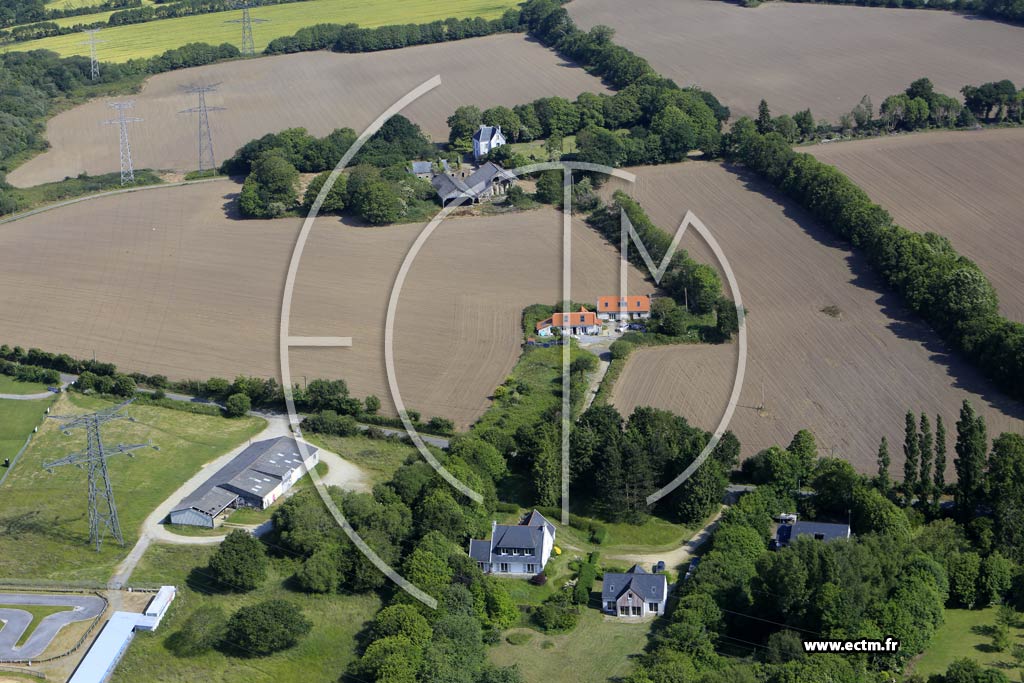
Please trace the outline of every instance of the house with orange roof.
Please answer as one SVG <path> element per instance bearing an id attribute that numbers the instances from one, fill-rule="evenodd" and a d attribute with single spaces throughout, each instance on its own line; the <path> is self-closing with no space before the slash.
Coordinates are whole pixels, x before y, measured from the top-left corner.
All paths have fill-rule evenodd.
<path id="1" fill-rule="evenodd" d="M 645 319 L 650 318 L 651 304 L 650 297 L 645 295 L 634 295 L 632 296 L 602 296 L 597 299 L 596 313 L 600 320 L 622 320 Z"/>
<path id="2" fill-rule="evenodd" d="M 538 335 L 543 337 L 552 336 L 557 328 L 564 335 L 600 334 L 601 324 L 595 312 L 589 311 L 583 306 L 577 312 L 555 312 L 552 317 L 541 321 L 536 324 L 536 331 Z"/>

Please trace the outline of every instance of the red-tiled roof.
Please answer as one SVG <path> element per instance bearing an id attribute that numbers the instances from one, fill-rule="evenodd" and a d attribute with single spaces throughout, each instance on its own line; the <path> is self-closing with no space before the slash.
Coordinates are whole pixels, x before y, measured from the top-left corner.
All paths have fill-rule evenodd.
<path id="1" fill-rule="evenodd" d="M 595 326 L 599 324 L 596 313 L 581 307 L 580 311 L 576 312 L 562 312 L 554 313 L 552 317 L 537 323 L 536 328 L 538 331 L 547 327 L 580 327 Z"/>
<path id="2" fill-rule="evenodd" d="M 636 295 L 623 297 L 615 296 L 603 296 L 598 298 L 597 303 L 597 310 L 602 313 L 607 312 L 616 313 L 620 312 L 639 313 L 643 313 L 650 312 L 650 297 L 643 295 Z"/>

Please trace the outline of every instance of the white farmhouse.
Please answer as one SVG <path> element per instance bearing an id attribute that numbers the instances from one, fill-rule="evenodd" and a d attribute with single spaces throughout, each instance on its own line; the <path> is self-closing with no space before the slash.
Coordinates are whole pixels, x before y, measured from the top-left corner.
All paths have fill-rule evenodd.
<path id="1" fill-rule="evenodd" d="M 492 536 L 488 540 L 470 540 L 469 556 L 476 561 L 483 573 L 530 577 L 540 573 L 549 559 L 554 546 L 556 527 L 535 510 L 518 525 L 498 525 L 496 521 L 492 523 Z"/>
<path id="2" fill-rule="evenodd" d="M 501 130 L 500 125 L 496 127 L 481 125 L 472 138 L 474 158 L 478 161 L 492 150 L 504 145 L 508 142 L 507 141 Z"/>

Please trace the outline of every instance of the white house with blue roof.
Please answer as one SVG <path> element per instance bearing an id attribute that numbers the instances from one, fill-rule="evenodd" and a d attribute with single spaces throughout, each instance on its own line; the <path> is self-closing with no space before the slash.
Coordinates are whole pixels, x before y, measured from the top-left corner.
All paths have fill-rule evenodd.
<path id="1" fill-rule="evenodd" d="M 474 133 L 472 140 L 474 158 L 478 161 L 489 153 L 490 151 L 506 144 L 507 141 L 501 130 L 501 126 L 491 126 L 481 125 L 476 133 Z"/>
<path id="2" fill-rule="evenodd" d="M 482 571 L 487 574 L 505 575 L 531 577 L 541 572 L 549 559 L 553 549 L 556 530 L 553 524 L 537 511 L 533 510 L 519 525 L 499 525 L 496 521 L 492 521 L 492 534 L 490 539 L 470 541 L 469 556 L 475 560 Z"/>

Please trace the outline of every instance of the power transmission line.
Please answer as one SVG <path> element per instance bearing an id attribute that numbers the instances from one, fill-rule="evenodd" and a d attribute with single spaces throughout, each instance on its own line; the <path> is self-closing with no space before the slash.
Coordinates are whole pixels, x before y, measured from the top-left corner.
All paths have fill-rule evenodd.
<path id="1" fill-rule="evenodd" d="M 112 102 L 108 106 L 118 111 L 118 118 L 102 122 L 107 125 L 117 124 L 119 128 L 120 170 L 120 182 L 122 186 L 135 180 L 130 144 L 128 134 L 128 123 L 144 121 L 138 117 L 128 117 L 125 112 L 134 106 L 134 102 Z"/>
<path id="2" fill-rule="evenodd" d="M 220 83 L 203 86 L 195 85 L 186 86 L 186 92 L 198 95 L 198 107 L 183 110 L 178 113 L 199 113 L 198 135 L 199 171 L 213 170 L 216 166 L 211 132 L 208 111 L 224 111 L 225 107 L 209 107 L 206 102 L 206 93 L 215 92 Z"/>
<path id="3" fill-rule="evenodd" d="M 265 23 L 269 20 L 263 19 L 253 19 L 250 15 L 250 5 L 248 0 L 244 0 L 241 4 L 242 17 L 238 19 L 229 20 L 224 23 L 240 23 L 242 26 L 242 37 L 241 54 L 247 56 L 251 56 L 255 55 L 255 47 L 252 26 L 253 23 Z"/>
<path id="4" fill-rule="evenodd" d="M 94 543 L 97 551 L 101 548 L 103 528 L 107 529 L 119 544 L 125 546 L 119 522 L 107 465 L 107 458 L 120 454 L 128 454 L 131 458 L 131 452 L 150 444 L 125 445 L 120 444 L 110 449 L 104 446 L 101 436 L 101 425 L 119 419 L 135 420 L 121 412 L 132 400 L 97 412 L 80 416 L 49 416 L 55 419 L 65 420 L 62 431 L 69 436 L 72 429 L 85 428 L 87 433 L 87 450 L 60 459 L 44 463 L 43 468 L 50 471 L 59 466 L 72 465 L 88 470 L 88 491 L 90 543 Z"/>
<path id="5" fill-rule="evenodd" d="M 90 56 L 91 60 L 90 67 L 90 80 L 95 81 L 99 78 L 99 62 L 97 56 L 97 44 L 105 41 L 97 39 L 97 35 L 101 29 L 87 29 L 82 31 L 90 37 L 81 44 L 88 44 L 90 47 Z"/>

